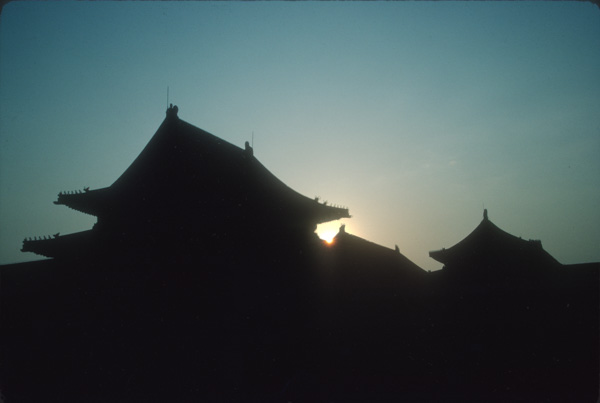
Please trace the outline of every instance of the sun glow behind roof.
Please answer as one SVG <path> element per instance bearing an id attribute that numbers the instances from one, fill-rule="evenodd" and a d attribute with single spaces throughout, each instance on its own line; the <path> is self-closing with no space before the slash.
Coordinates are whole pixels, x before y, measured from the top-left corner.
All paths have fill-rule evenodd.
<path id="1" fill-rule="evenodd" d="M 337 234 L 341 225 L 340 221 L 334 221 L 325 223 L 318 224 L 315 232 L 319 237 L 321 239 L 325 241 L 329 244 L 331 244 L 334 238 Z"/>

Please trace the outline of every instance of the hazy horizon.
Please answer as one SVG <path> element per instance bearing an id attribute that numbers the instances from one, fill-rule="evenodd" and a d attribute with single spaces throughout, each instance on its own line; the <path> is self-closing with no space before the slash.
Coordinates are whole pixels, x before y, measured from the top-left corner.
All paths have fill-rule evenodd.
<path id="1" fill-rule="evenodd" d="M 600 9 L 592 3 L 576 2 L 78 2 L 10 2 L 1 11 L 0 32 L 0 264 L 38 259 L 35 254 L 19 252 L 23 238 L 58 233 L 64 234 L 90 229 L 96 218 L 52 203 L 60 191 L 108 187 L 132 163 L 163 121 L 168 101 L 179 106 L 180 118 L 241 148 L 254 135 L 254 154 L 275 176 L 303 195 L 349 207 L 352 218 L 330 224 L 335 229 L 345 223 L 347 232 L 392 249 L 396 244 L 404 255 L 427 271 L 442 268 L 427 252 L 452 246 L 470 233 L 482 219 L 483 208 L 488 208 L 490 220 L 505 231 L 525 239 L 540 239 L 545 250 L 563 264 L 600 262 L 600 75 Z"/>

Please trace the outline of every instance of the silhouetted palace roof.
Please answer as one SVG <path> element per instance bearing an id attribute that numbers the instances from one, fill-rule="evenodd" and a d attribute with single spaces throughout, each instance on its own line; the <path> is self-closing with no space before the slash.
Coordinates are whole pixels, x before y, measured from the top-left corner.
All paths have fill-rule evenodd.
<path id="1" fill-rule="evenodd" d="M 360 270 L 386 267 L 392 267 L 398 269 L 404 274 L 409 274 L 415 276 L 422 276 L 427 272 L 403 255 L 396 246 L 396 250 L 385 247 L 346 232 L 343 224 L 338 233 L 333 239 L 331 243 L 331 248 L 335 251 L 340 251 L 338 259 L 344 259 L 342 266 L 347 268 L 353 266 L 358 266 Z"/>
<path id="2" fill-rule="evenodd" d="M 304 219 L 318 223 L 349 217 L 347 209 L 328 206 L 301 195 L 287 186 L 266 169 L 253 155 L 252 149 L 247 145 L 244 150 L 177 118 L 177 106 L 168 109 L 166 118 L 146 147 L 126 171 L 108 188 L 73 194 L 60 194 L 57 202 L 86 213 L 98 216 L 111 213 L 133 203 L 143 203 L 137 207 L 147 206 L 154 201 L 167 202 L 167 205 L 177 204 L 178 208 L 193 207 L 203 207 L 207 199 L 218 198 L 220 204 L 227 202 L 237 205 L 247 200 L 269 208 L 270 212 L 300 215 Z M 196 206 L 180 206 L 181 200 Z"/>
<path id="3" fill-rule="evenodd" d="M 293 228 L 314 231 L 316 224 L 350 216 L 347 208 L 332 206 L 301 195 L 280 181 L 253 156 L 253 150 L 247 142 L 244 150 L 177 118 L 178 106 L 171 106 L 167 111 L 167 116 L 147 145 L 135 160 L 110 187 L 94 190 L 86 188 L 82 191 L 59 193 L 56 203 L 98 217 L 97 229 L 109 228 L 113 230 L 128 228 L 128 232 L 158 231 L 167 234 L 182 232 L 187 234 L 200 232 L 211 233 L 225 230 L 256 230 L 263 226 Z M 23 249 L 39 253 L 30 241 L 26 241 Z"/>
<path id="4" fill-rule="evenodd" d="M 524 240 L 514 236 L 502 230 L 490 221 L 486 210 L 484 210 L 484 217 L 480 224 L 464 239 L 450 248 L 433 251 L 429 253 L 430 257 L 442 263 L 447 267 L 516 266 L 529 265 L 527 266 L 560 265 L 557 261 L 542 248 L 541 241 L 537 240 Z"/>

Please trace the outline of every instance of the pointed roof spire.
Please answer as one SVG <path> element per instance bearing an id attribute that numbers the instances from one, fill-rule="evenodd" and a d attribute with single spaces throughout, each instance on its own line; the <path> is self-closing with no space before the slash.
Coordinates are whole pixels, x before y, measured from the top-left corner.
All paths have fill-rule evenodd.
<path id="1" fill-rule="evenodd" d="M 489 220 L 488 217 L 488 213 L 487 209 L 484 209 L 483 214 L 483 220 L 487 221 Z"/>

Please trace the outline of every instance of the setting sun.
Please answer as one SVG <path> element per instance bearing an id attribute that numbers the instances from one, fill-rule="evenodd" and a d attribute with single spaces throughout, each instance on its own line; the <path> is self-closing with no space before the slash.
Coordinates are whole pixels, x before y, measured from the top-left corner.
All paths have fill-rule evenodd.
<path id="1" fill-rule="evenodd" d="M 320 238 L 330 244 L 333 242 L 333 239 L 337 233 L 338 232 L 330 231 L 326 231 L 328 232 L 320 233 L 319 236 Z"/>
<path id="2" fill-rule="evenodd" d="M 317 225 L 317 230 L 315 231 L 319 238 L 325 241 L 329 244 L 333 243 L 333 239 L 337 234 L 341 225 L 339 221 L 333 221 L 335 222 L 330 222 Z"/>

